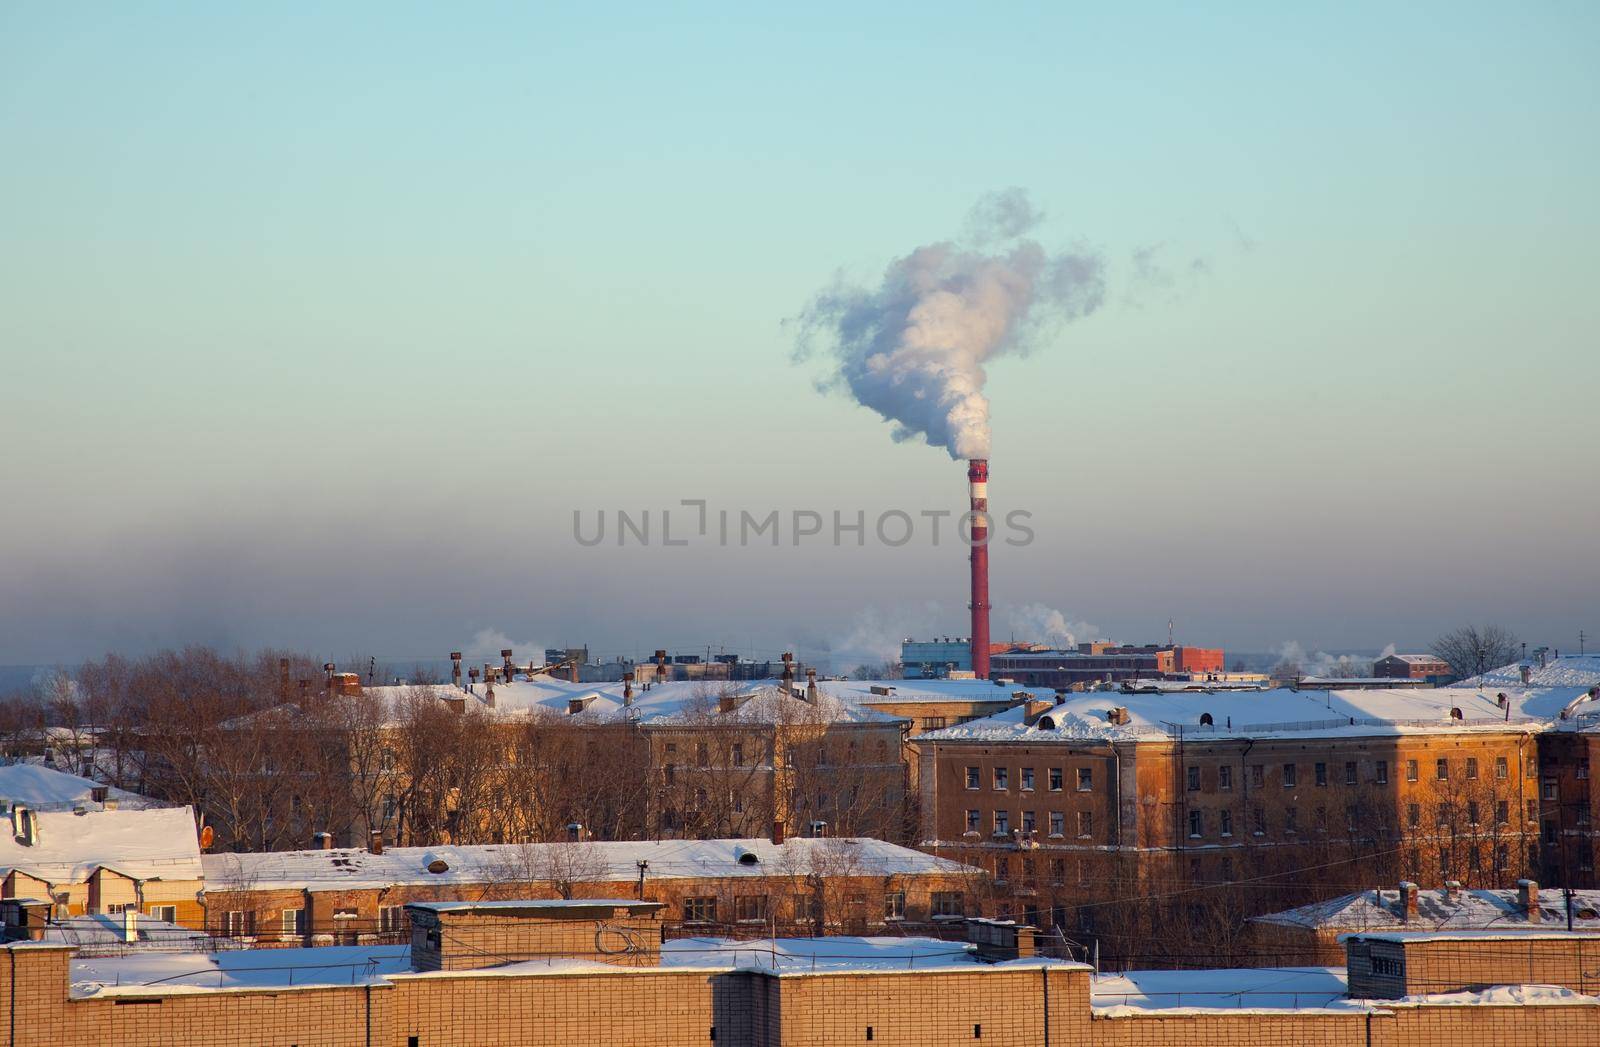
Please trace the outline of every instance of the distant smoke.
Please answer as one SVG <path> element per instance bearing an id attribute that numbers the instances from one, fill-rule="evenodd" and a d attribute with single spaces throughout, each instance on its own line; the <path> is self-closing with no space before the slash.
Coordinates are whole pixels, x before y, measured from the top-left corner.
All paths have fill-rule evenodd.
<path id="1" fill-rule="evenodd" d="M 1358 678 L 1371 677 L 1373 670 L 1372 658 L 1342 654 L 1336 656 L 1320 650 L 1309 654 L 1298 641 L 1289 641 L 1280 646 L 1278 663 L 1272 668 L 1272 675 L 1280 679 L 1291 679 L 1297 677 L 1342 678 Z"/>
<path id="2" fill-rule="evenodd" d="M 540 663 L 544 657 L 545 646 L 531 641 L 513 642 L 507 634 L 498 630 L 485 628 L 478 631 L 462 648 L 463 654 L 469 659 L 477 657 L 490 657 L 498 663 L 500 650 L 511 648 L 518 659 L 527 658 Z"/>
<path id="3" fill-rule="evenodd" d="M 831 353 L 836 370 L 823 386 L 845 388 L 857 401 L 895 424 L 894 440 L 921 438 L 960 459 L 988 457 L 990 442 L 989 403 L 983 392 L 986 361 L 1024 348 L 1046 327 L 1091 314 L 1105 297 L 1104 260 L 1092 252 L 1050 254 L 1032 239 L 1018 239 L 1042 219 L 1022 189 L 1009 189 L 981 198 L 968 218 L 965 247 L 949 240 L 922 246 L 889 265 L 878 288 L 851 286 L 841 280 L 817 295 L 799 317 L 798 357 L 805 358 L 819 339 Z"/>
<path id="4" fill-rule="evenodd" d="M 1039 603 L 1034 603 L 1011 608 L 1007 613 L 1010 635 L 1020 642 L 1041 642 L 1063 648 L 1075 647 L 1079 641 L 1099 638 L 1101 634 L 1098 627 L 1085 621 L 1069 621 L 1063 613 Z"/>

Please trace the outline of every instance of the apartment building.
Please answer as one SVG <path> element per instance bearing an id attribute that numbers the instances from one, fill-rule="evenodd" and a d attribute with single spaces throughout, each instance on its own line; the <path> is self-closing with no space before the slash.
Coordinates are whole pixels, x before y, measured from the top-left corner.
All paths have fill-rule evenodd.
<path id="1" fill-rule="evenodd" d="M 1148 884 L 1218 884 L 1358 862 L 1364 876 L 1389 876 L 1437 885 L 1454 879 L 1475 887 L 1509 887 L 1545 866 L 1563 779 L 1541 774 L 1541 749 L 1567 706 L 1585 692 L 1546 688 L 1489 694 L 1472 690 L 1061 694 L 1020 705 L 995 716 L 919 736 L 924 847 L 990 870 L 996 891 L 991 910 L 1087 931 L 1095 914 L 1086 903 L 1148 889 Z M 1580 763 L 1563 762 L 1576 795 Z M 1299 876 L 1308 889 L 1328 877 Z M 1574 837 L 1567 854 L 1590 843 Z"/>

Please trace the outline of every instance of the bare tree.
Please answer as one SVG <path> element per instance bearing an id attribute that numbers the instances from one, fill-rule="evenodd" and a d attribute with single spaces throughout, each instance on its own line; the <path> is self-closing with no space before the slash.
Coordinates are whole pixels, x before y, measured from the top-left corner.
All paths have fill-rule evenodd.
<path id="1" fill-rule="evenodd" d="M 608 866 L 600 849 L 591 842 L 571 840 L 547 843 L 524 843 L 499 848 L 491 863 L 490 874 L 498 884 L 519 888 L 545 888 L 568 900 L 572 899 L 582 885 L 600 883 L 608 880 Z"/>
<path id="2" fill-rule="evenodd" d="M 1458 627 L 1442 635 L 1431 644 L 1431 651 L 1448 664 L 1453 675 L 1458 678 L 1473 676 L 1512 663 L 1518 659 L 1520 652 L 1519 643 L 1514 633 L 1506 627 L 1493 623 L 1480 626 L 1470 624 Z"/>

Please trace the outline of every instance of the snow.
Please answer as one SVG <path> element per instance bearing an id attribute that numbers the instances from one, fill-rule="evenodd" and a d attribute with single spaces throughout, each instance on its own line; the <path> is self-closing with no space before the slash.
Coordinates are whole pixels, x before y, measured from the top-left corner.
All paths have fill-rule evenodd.
<path id="1" fill-rule="evenodd" d="M 74 916 L 53 921 L 44 927 L 42 941 L 49 944 L 68 945 L 90 950 L 108 946 L 135 950 L 200 950 L 214 941 L 204 931 L 198 931 L 140 914 L 135 921 L 136 942 L 125 942 L 123 915 L 94 914 Z"/>
<path id="2" fill-rule="evenodd" d="M 1479 928 L 1471 929 L 1432 931 L 1362 931 L 1339 935 L 1339 941 L 1360 940 L 1399 943 L 1474 941 L 1526 942 L 1530 940 L 1572 939 L 1594 941 L 1596 936 L 1592 930 L 1560 930 L 1531 928 L 1524 931 Z"/>
<path id="3" fill-rule="evenodd" d="M 1347 988 L 1343 967 L 1309 967 L 1197 970 L 1143 970 L 1096 975 L 1091 982 L 1091 1004 L 1097 1013 L 1118 1012 L 1106 1016 L 1118 1016 L 1123 1007 L 1141 1012 L 1182 1010 L 1194 1013 L 1210 1010 L 1366 1009 L 1345 999 Z"/>
<path id="4" fill-rule="evenodd" d="M 199 880 L 203 874 L 193 811 L 188 807 L 77 812 L 36 812 L 39 833 L 33 846 L 24 846 L 8 831 L 0 831 L 0 870 L 17 869 L 53 884 L 84 882 L 97 867 L 105 866 L 131 877 L 144 880 Z"/>
<path id="5" fill-rule="evenodd" d="M 895 722 L 895 718 L 829 692 L 819 682 L 819 701 L 815 705 L 784 691 L 777 681 L 668 681 L 650 686 L 634 685 L 632 705 L 624 705 L 624 683 L 574 683 L 542 674 L 494 685 L 494 712 L 500 716 L 556 715 L 577 723 L 610 723 L 634 720 L 644 726 L 662 726 L 706 720 L 755 724 L 789 722 Z M 474 694 L 449 686 L 432 686 L 431 692 L 438 698 L 463 698 L 487 707 L 487 688 L 480 682 Z M 379 687 L 369 691 L 396 702 L 410 689 L 403 687 Z M 738 697 L 738 707 L 731 712 L 721 712 L 719 698 L 729 691 Z M 573 700 L 584 702 L 579 712 L 570 711 Z M 805 685 L 797 683 L 794 688 L 803 694 Z"/>
<path id="6" fill-rule="evenodd" d="M 924 970 L 954 966 L 967 967 L 977 963 L 975 948 L 967 943 L 915 937 L 841 937 L 738 940 L 708 937 L 672 939 L 662 945 L 661 963 L 663 967 L 720 968 L 726 969 L 755 967 L 787 973 L 819 971 L 890 970 Z"/>
<path id="7" fill-rule="evenodd" d="M 411 965 L 408 945 L 239 950 L 207 954 L 171 953 L 142 953 L 123 957 L 73 958 L 70 974 L 72 994 L 79 997 L 98 993 L 127 995 L 161 993 L 187 989 L 267 989 L 373 983 L 385 975 L 407 971 Z"/>
<path id="8" fill-rule="evenodd" d="M 92 790 L 103 787 L 93 780 L 32 763 L 12 763 L 0 767 L 0 808 L 8 808 L 13 804 L 22 803 L 37 810 L 71 810 L 79 805 L 97 811 L 103 806 L 93 800 Z M 124 809 L 157 806 L 156 802 L 135 793 L 108 787 L 108 796 Z"/>
<path id="9" fill-rule="evenodd" d="M 1481 990 L 1438 994 L 1416 995 L 1381 1002 L 1384 1008 L 1416 1006 L 1572 1006 L 1600 1006 L 1600 997 L 1582 994 L 1566 987 L 1547 985 L 1525 984 L 1496 986 Z"/>
<path id="10" fill-rule="evenodd" d="M 1434 930 L 1482 929 L 1492 927 L 1523 934 L 1549 927 L 1565 928 L 1566 915 L 1565 902 L 1558 888 L 1542 889 L 1539 924 L 1529 924 L 1514 889 L 1476 889 L 1456 891 L 1453 898 L 1442 890 L 1418 891 L 1418 914 L 1409 925 L 1400 918 L 1400 892 L 1396 890 L 1359 892 L 1281 912 L 1251 918 L 1255 923 L 1350 931 L 1381 931 L 1423 927 Z M 1600 890 L 1574 891 L 1574 926 L 1600 932 Z"/>
<path id="11" fill-rule="evenodd" d="M 585 843 L 582 864 L 593 865 L 596 882 L 634 882 L 639 874 L 638 861 L 647 861 L 646 879 L 791 876 L 815 866 L 875 876 L 976 872 L 971 867 L 887 842 L 866 838 L 792 838 L 779 845 L 766 838 Z M 386 847 L 380 856 L 359 848 L 206 855 L 201 857 L 209 889 L 296 889 L 323 890 L 379 888 L 393 884 L 469 884 L 506 879 L 508 869 L 539 869 L 538 855 L 546 849 L 571 848 L 571 843 L 414 847 Z M 437 875 L 426 868 L 437 858 L 449 867 Z M 746 853 L 758 859 L 750 865 L 738 859 Z"/>
<path id="12" fill-rule="evenodd" d="M 615 898 L 582 898 L 569 900 L 562 899 L 409 902 L 406 907 L 441 913 L 469 913 L 500 911 L 519 913 L 548 911 L 557 915 L 573 911 L 586 912 L 599 908 L 654 911 L 665 907 L 665 903 Z"/>
<path id="13" fill-rule="evenodd" d="M 1496 692 L 1459 688 L 1419 689 L 1414 688 L 1299 691 L 1279 688 L 1257 692 L 1175 693 L 1084 692 L 1067 695 L 1030 725 L 1025 710 L 1020 705 L 988 717 L 920 735 L 918 742 L 963 741 L 997 742 L 1106 741 L 1164 737 L 1181 726 L 1186 737 L 1303 735 L 1360 737 L 1418 733 L 1522 730 L 1531 732 L 1543 729 L 1583 690 L 1575 688 L 1515 688 L 1505 691 L 1509 708 L 1499 705 Z M 1124 726 L 1111 723 L 1107 713 L 1118 707 L 1127 709 L 1129 720 Z M 1051 697 L 1050 691 L 1034 691 L 1041 697 Z M 1202 716 L 1210 716 L 1211 724 L 1201 723 Z M 1451 713 L 1460 709 L 1461 720 Z"/>
<path id="14" fill-rule="evenodd" d="M 1458 687 L 1482 687 L 1498 690 L 1522 686 L 1520 668 L 1524 664 L 1531 666 L 1530 686 L 1585 689 L 1600 685 L 1600 654 L 1580 654 L 1550 658 L 1542 668 L 1536 661 L 1511 663 L 1478 676 L 1460 681 Z"/>

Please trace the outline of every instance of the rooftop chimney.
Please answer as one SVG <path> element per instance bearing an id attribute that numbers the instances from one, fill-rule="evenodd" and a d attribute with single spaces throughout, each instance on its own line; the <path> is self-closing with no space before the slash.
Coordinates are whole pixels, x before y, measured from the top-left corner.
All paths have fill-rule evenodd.
<path id="1" fill-rule="evenodd" d="M 577 658 L 571 658 L 568 664 L 569 668 L 568 677 L 569 682 L 575 684 L 579 682 L 579 664 Z"/>
<path id="2" fill-rule="evenodd" d="M 987 495 L 988 461 L 984 459 L 971 459 L 968 472 L 970 500 L 970 605 L 971 619 L 970 656 L 975 679 L 988 679 L 990 671 L 989 640 L 988 532 L 988 512 Z"/>
<path id="3" fill-rule="evenodd" d="M 1528 879 L 1519 879 L 1518 884 L 1518 905 L 1523 912 L 1528 922 L 1539 922 L 1542 918 L 1538 897 L 1539 886 L 1536 881 Z"/>
<path id="4" fill-rule="evenodd" d="M 816 672 L 815 668 L 807 668 L 806 672 L 807 676 L 806 697 L 806 701 L 814 705 L 818 702 L 818 692 L 816 680 Z"/>
<path id="5" fill-rule="evenodd" d="M 130 905 L 123 912 L 122 939 L 124 943 L 136 943 L 138 939 L 138 910 Z"/>
<path id="6" fill-rule="evenodd" d="M 1527 685 L 1531 683 L 1532 665 L 1525 663 L 1519 666 L 1519 671 L 1522 684 Z"/>
<path id="7" fill-rule="evenodd" d="M 321 831 L 313 834 L 313 848 L 321 850 L 331 850 L 333 846 L 333 837 L 331 833 L 325 831 Z"/>
<path id="8" fill-rule="evenodd" d="M 336 665 L 332 662 L 324 663 L 323 667 L 326 677 L 326 689 L 330 694 L 334 691 Z"/>
<path id="9" fill-rule="evenodd" d="M 1459 881 L 1451 879 L 1444 882 L 1444 893 L 1446 901 L 1453 904 L 1459 902 L 1462 885 Z"/>
<path id="10" fill-rule="evenodd" d="M 783 667 L 781 679 L 784 687 L 786 691 L 791 688 L 794 680 L 793 663 L 793 656 L 792 652 L 783 652 L 782 657 Z"/>
<path id="11" fill-rule="evenodd" d="M 461 664 L 463 655 L 462 652 L 457 651 L 450 654 L 450 658 L 452 662 L 452 682 L 458 689 L 461 685 L 461 679 L 462 673 Z"/>
<path id="12" fill-rule="evenodd" d="M 509 648 L 502 649 L 500 653 L 503 660 L 504 680 L 509 683 L 513 679 L 515 672 L 515 667 L 512 660 L 513 650 Z"/>
<path id="13" fill-rule="evenodd" d="M 1400 919 L 1407 924 L 1418 920 L 1418 885 L 1408 881 L 1402 881 L 1399 885 Z"/>
<path id="14" fill-rule="evenodd" d="M 658 680 L 665 679 L 668 675 L 667 662 L 666 663 L 667 653 L 664 649 L 656 649 L 654 655 L 656 666 L 656 673 Z"/>
<path id="15" fill-rule="evenodd" d="M 624 675 L 624 681 L 623 702 L 624 706 L 631 706 L 633 699 L 633 684 L 635 671 L 631 670 Z"/>
<path id="16" fill-rule="evenodd" d="M 783 845 L 785 838 L 785 831 L 783 819 L 775 819 L 772 824 L 771 840 L 776 845 Z"/>
<path id="17" fill-rule="evenodd" d="M 372 830 L 369 835 L 368 851 L 374 855 L 382 855 L 384 852 L 384 833 L 380 830 Z"/>

